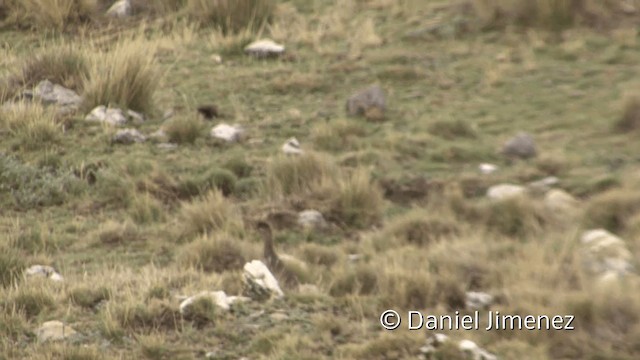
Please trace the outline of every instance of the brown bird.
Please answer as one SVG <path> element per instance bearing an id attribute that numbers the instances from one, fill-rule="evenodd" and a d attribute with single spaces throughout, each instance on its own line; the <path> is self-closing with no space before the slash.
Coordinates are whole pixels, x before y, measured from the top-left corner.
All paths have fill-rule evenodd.
<path id="1" fill-rule="evenodd" d="M 266 221 L 259 221 L 256 225 L 257 230 L 261 236 L 264 242 L 264 252 L 263 254 L 267 267 L 273 272 L 277 279 L 282 281 L 289 286 L 295 286 L 299 284 L 298 275 L 290 270 L 286 263 L 282 261 L 275 251 L 273 241 L 273 235 L 271 227 Z"/>
<path id="2" fill-rule="evenodd" d="M 218 109 L 216 105 L 210 104 L 212 105 L 202 105 L 197 108 L 197 110 L 205 119 L 210 120 L 219 117 L 219 114 Z"/>

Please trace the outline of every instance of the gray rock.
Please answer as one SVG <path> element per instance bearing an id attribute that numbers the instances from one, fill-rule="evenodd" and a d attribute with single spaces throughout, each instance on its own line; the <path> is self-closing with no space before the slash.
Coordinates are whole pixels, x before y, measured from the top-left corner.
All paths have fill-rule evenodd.
<path id="1" fill-rule="evenodd" d="M 260 58 L 277 57 L 284 53 L 285 49 L 283 45 L 275 43 L 275 42 L 269 39 L 261 39 L 253 42 L 245 47 L 245 52 L 250 55 Z"/>
<path id="2" fill-rule="evenodd" d="M 487 197 L 493 200 L 504 200 L 522 196 L 526 195 L 527 191 L 525 187 L 519 185 L 507 184 L 499 184 L 490 187 L 487 191 Z"/>
<path id="3" fill-rule="evenodd" d="M 509 157 L 525 159 L 531 158 L 537 156 L 537 148 L 534 140 L 531 134 L 522 132 L 507 141 L 502 148 L 502 152 L 505 156 Z"/>
<path id="4" fill-rule="evenodd" d="M 129 128 L 127 129 L 122 129 L 117 131 L 112 140 L 114 143 L 125 144 L 140 143 L 146 141 L 146 137 L 142 133 L 136 129 Z"/>
<path id="5" fill-rule="evenodd" d="M 386 112 L 386 97 L 382 88 L 378 85 L 372 85 L 353 94 L 346 102 L 346 108 L 349 115 L 354 116 L 360 116 L 365 115 L 372 110 L 376 109 L 382 113 Z"/>
<path id="6" fill-rule="evenodd" d="M 34 265 L 29 267 L 29 268 L 25 270 L 25 275 L 30 276 L 43 277 L 48 278 L 54 281 L 64 281 L 63 277 L 60 275 L 56 269 L 50 266 L 42 265 Z"/>
<path id="7" fill-rule="evenodd" d="M 127 123 L 127 118 L 122 110 L 118 108 L 108 108 L 104 105 L 100 105 L 93 109 L 85 118 L 86 121 L 100 122 L 105 123 L 116 126 L 123 125 Z"/>
<path id="8" fill-rule="evenodd" d="M 58 341 L 70 339 L 78 336 L 78 333 L 72 328 L 63 324 L 62 322 L 54 320 L 55 321 L 48 321 L 42 324 L 35 332 L 37 338 L 39 342 Z"/>
<path id="9" fill-rule="evenodd" d="M 323 216 L 319 211 L 311 209 L 312 210 L 305 210 L 299 213 L 297 223 L 301 226 L 305 228 L 309 228 L 320 229 L 326 226 L 326 222 Z"/>
<path id="10" fill-rule="evenodd" d="M 43 80 L 37 85 L 32 94 L 33 99 L 37 100 L 46 105 L 54 105 L 58 107 L 57 114 L 65 115 L 73 112 L 77 110 L 82 102 L 82 98 L 77 93 L 58 84 L 54 84 L 47 80 Z"/>

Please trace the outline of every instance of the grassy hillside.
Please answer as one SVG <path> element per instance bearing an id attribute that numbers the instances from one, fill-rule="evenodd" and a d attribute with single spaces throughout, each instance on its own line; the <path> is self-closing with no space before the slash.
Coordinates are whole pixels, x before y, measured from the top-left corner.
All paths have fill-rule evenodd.
<path id="1" fill-rule="evenodd" d="M 640 109 L 638 1 L 363 0 L 201 1 L 131 1 L 132 16 L 120 19 L 106 17 L 107 1 L 58 1 L 46 8 L 33 0 L 0 2 L 1 101 L 11 101 L 46 78 L 83 96 L 79 109 L 62 114 L 47 106 L 26 102 L 1 109 L 0 120 L 0 359 L 203 359 L 209 354 L 217 359 L 416 359 L 432 331 L 384 330 L 378 320 L 384 309 L 441 314 L 464 313 L 466 292 L 486 292 L 496 299 L 489 308 L 505 314 L 575 315 L 574 331 L 441 331 L 456 340 L 468 339 L 502 359 L 637 359 L 640 355 L 640 290 L 636 275 L 605 281 L 585 270 L 581 239 L 585 230 L 603 228 L 623 239 L 633 265 L 640 254 Z M 242 267 L 248 261 L 262 258 L 262 240 L 252 224 L 267 219 L 274 227 L 276 251 L 304 261 L 308 267 L 295 269 L 303 285 L 284 286 L 284 299 L 242 303 L 227 311 L 204 304 L 191 317 L 179 314 L 180 297 L 220 289 L 231 295 L 243 294 Z M 118 128 L 85 121 L 86 114 L 100 104 L 143 112 L 146 122 L 127 124 L 148 136 L 162 127 L 168 138 L 125 145 L 111 141 Z M 576 198 L 569 208 L 550 209 L 542 190 L 503 202 L 486 198 L 487 188 L 500 183 L 523 185 L 551 176 L 560 179 L 555 186 Z M 383 118 L 348 116 L 344 105 L 351 93 L 377 83 L 387 92 L 387 109 Z M 502 144 L 521 131 L 533 135 L 539 154 L 527 160 L 509 159 L 501 153 Z M 49 320 L 60 320 L 81 334 L 71 340 L 40 343 L 35 330 Z M 242 52 L 248 42 L 267 37 L 286 46 L 285 56 L 259 60 Z M 211 138 L 210 129 L 221 122 L 243 126 L 246 136 L 235 144 Z M 321 211 L 329 225 L 319 231 L 296 226 L 297 212 L 309 209 Z M 24 269 L 36 264 L 54 266 L 64 278 L 63 283 L 24 275 Z M 300 156 L 283 156 L 281 145 L 296 136 L 305 152 Z M 215 104 L 221 116 L 208 121 L 196 112 L 198 106 Z M 465 359 L 454 347 L 444 347 L 434 359 Z M 483 175 L 477 166 L 490 162 L 500 169 Z M 168 140 L 175 148 L 158 146 Z"/>

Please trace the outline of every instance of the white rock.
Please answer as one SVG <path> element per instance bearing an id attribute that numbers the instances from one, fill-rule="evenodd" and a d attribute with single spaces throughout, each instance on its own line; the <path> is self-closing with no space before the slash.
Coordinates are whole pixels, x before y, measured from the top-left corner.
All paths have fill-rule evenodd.
<path id="1" fill-rule="evenodd" d="M 300 147 L 300 143 L 299 142 L 296 138 L 292 137 L 285 142 L 282 147 L 282 150 L 285 154 L 290 155 L 299 155 L 303 153 L 303 151 Z"/>
<path id="2" fill-rule="evenodd" d="M 122 129 L 117 131 L 113 138 L 113 142 L 117 143 L 124 144 L 140 143 L 146 141 L 146 137 L 142 133 L 136 129 L 130 128 L 126 129 Z"/>
<path id="3" fill-rule="evenodd" d="M 316 210 L 311 209 L 309 210 L 305 210 L 299 213 L 297 222 L 301 226 L 308 228 L 322 228 L 326 226 L 326 222 L 323 216 L 320 212 Z"/>
<path id="4" fill-rule="evenodd" d="M 235 142 L 240 140 L 244 132 L 242 128 L 238 126 L 234 126 L 222 123 L 212 128 L 210 134 L 212 137 L 224 140 L 228 142 Z"/>
<path id="5" fill-rule="evenodd" d="M 229 296 L 223 291 L 204 291 L 198 294 L 187 298 L 182 301 L 179 307 L 181 313 L 183 313 L 197 300 L 204 298 L 209 298 L 217 306 L 225 310 L 229 310 L 231 305 L 236 302 L 241 301 L 248 301 L 250 298 L 235 296 Z"/>
<path id="6" fill-rule="evenodd" d="M 119 18 L 126 17 L 130 15 L 131 15 L 131 7 L 130 0 L 120 0 L 116 2 L 108 9 L 106 15 Z"/>
<path id="7" fill-rule="evenodd" d="M 284 46 L 276 43 L 269 39 L 263 39 L 261 40 L 255 41 L 245 47 L 245 51 L 247 54 L 255 56 L 261 58 L 277 56 L 282 54 L 285 50 Z"/>
<path id="8" fill-rule="evenodd" d="M 25 274 L 28 276 L 38 276 L 48 278 L 54 281 L 63 281 L 63 278 L 53 267 L 44 265 L 34 265 L 25 270 Z"/>
<path id="9" fill-rule="evenodd" d="M 258 260 L 254 260 L 244 265 L 244 278 L 246 283 L 252 290 L 260 292 L 261 291 L 269 295 L 279 298 L 285 296 L 281 289 L 278 282 L 274 276 L 264 263 Z"/>
<path id="10" fill-rule="evenodd" d="M 100 105 L 93 109 L 85 118 L 86 121 L 90 121 L 101 122 L 106 123 L 112 125 L 123 125 L 127 122 L 127 118 L 122 110 L 118 108 L 108 108 L 104 105 Z"/>
<path id="11" fill-rule="evenodd" d="M 38 341 L 42 342 L 53 341 L 58 341 L 67 339 L 77 334 L 77 332 L 72 328 L 63 324 L 62 322 L 53 320 L 55 321 L 48 321 L 42 324 L 40 328 L 35 331 Z"/>
<path id="12" fill-rule="evenodd" d="M 32 96 L 45 104 L 54 104 L 65 107 L 77 107 L 82 102 L 82 98 L 77 93 L 58 84 L 54 84 L 47 80 L 39 82 L 34 91 Z"/>
<path id="13" fill-rule="evenodd" d="M 478 168 L 481 173 L 487 175 L 495 172 L 498 170 L 498 166 L 493 164 L 487 163 L 481 163 Z"/>
<path id="14" fill-rule="evenodd" d="M 488 308 L 492 304 L 494 300 L 493 296 L 487 293 L 481 292 L 475 292 L 471 291 L 466 293 L 466 308 L 470 310 L 480 310 Z"/>
<path id="15" fill-rule="evenodd" d="M 611 274 L 617 274 L 617 278 L 629 274 L 634 273 L 635 269 L 632 263 L 633 257 L 626 244 L 623 240 L 607 231 L 603 229 L 588 230 L 581 236 L 580 240 L 582 244 L 583 264 L 587 271 L 605 278 L 614 278 Z"/>
<path id="16" fill-rule="evenodd" d="M 518 185 L 508 184 L 499 184 L 490 187 L 487 191 L 487 197 L 493 200 L 504 200 L 517 197 L 522 196 L 526 194 L 526 188 L 522 186 Z"/>

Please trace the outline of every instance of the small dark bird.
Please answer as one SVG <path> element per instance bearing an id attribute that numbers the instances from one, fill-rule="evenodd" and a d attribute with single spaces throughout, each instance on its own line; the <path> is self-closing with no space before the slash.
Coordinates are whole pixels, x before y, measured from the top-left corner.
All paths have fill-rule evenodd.
<path id="1" fill-rule="evenodd" d="M 286 267 L 275 251 L 273 241 L 273 236 L 271 227 L 266 221 L 259 221 L 256 225 L 257 230 L 261 236 L 264 242 L 264 251 L 263 255 L 267 266 L 276 276 L 279 279 L 290 285 L 294 285 L 298 283 L 297 276 L 288 269 Z"/>
<path id="2" fill-rule="evenodd" d="M 219 117 L 219 114 L 218 109 L 216 105 L 210 104 L 212 105 L 202 105 L 197 108 L 197 110 L 205 119 L 210 120 Z"/>

